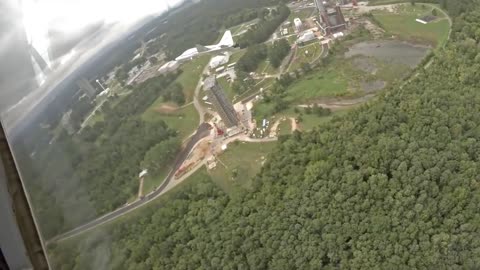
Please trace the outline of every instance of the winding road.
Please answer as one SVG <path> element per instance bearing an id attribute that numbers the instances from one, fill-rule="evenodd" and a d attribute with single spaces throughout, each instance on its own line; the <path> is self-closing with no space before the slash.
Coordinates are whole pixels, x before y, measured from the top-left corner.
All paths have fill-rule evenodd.
<path id="1" fill-rule="evenodd" d="M 177 156 L 174 164 L 168 176 L 164 180 L 162 184 L 153 192 L 146 195 L 142 198 L 119 208 L 98 218 L 55 237 L 47 241 L 47 243 L 63 241 L 95 228 L 98 226 L 108 223 L 134 210 L 147 204 L 161 196 L 166 192 L 176 172 L 180 167 L 197 144 L 204 138 L 210 134 L 210 124 L 204 123 L 206 110 L 201 104 L 198 97 L 203 84 L 203 78 L 201 76 L 195 89 L 193 104 L 199 115 L 199 126 L 195 132 L 190 137 L 190 139 L 186 146 Z M 203 75 L 208 69 L 208 65 L 206 65 L 202 73 Z M 188 177 L 188 174 L 181 178 Z"/>
<path id="2" fill-rule="evenodd" d="M 96 227 L 108 223 L 132 211 L 149 203 L 162 195 L 164 190 L 168 187 L 173 178 L 175 173 L 185 160 L 198 142 L 210 134 L 210 125 L 206 123 L 201 123 L 195 134 L 191 138 L 184 149 L 177 155 L 174 165 L 171 171 L 160 186 L 154 192 L 147 194 L 144 198 L 122 207 L 96 219 L 67 232 L 57 236 L 47 241 L 46 243 L 63 241 L 95 228 Z"/>

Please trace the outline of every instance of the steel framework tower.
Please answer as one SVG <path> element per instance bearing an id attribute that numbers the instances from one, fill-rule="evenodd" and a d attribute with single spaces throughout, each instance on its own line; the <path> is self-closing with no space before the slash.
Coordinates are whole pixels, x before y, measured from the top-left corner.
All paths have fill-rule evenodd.
<path id="1" fill-rule="evenodd" d="M 233 106 L 230 101 L 226 97 L 222 88 L 216 80 L 215 75 L 207 78 L 204 82 L 204 89 L 207 93 L 208 98 L 215 108 L 216 111 L 218 112 L 226 127 L 229 128 L 237 126 L 239 121 L 235 110 Z"/>

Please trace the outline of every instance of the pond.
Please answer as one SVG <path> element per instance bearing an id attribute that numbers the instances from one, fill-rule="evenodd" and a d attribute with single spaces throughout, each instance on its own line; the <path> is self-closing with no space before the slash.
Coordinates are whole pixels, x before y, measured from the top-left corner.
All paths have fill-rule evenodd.
<path id="1" fill-rule="evenodd" d="M 412 68 L 416 67 L 426 55 L 430 48 L 425 46 L 417 45 L 400 41 L 392 40 L 386 40 L 382 41 L 377 41 L 361 42 L 351 46 L 345 54 L 347 58 L 359 55 L 374 57 L 383 61 L 406 65 Z"/>

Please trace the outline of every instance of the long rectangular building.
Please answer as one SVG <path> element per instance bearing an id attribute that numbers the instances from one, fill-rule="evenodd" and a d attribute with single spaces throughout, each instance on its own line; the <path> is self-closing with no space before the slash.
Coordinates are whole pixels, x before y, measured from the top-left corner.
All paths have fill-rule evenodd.
<path id="1" fill-rule="evenodd" d="M 203 87 L 207 94 L 209 100 L 213 105 L 215 109 L 219 114 L 226 127 L 230 128 L 234 127 L 238 125 L 239 121 L 237 114 L 233 106 L 226 96 L 222 88 L 218 83 L 215 76 L 211 76 L 205 79 Z"/>

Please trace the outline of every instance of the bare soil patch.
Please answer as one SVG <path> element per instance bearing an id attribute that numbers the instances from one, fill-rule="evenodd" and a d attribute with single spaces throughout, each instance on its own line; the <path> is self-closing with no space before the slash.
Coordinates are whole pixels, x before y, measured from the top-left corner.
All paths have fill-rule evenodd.
<path id="1" fill-rule="evenodd" d="M 163 104 L 154 109 L 155 111 L 163 114 L 171 114 L 178 110 L 180 108 L 175 104 L 169 103 L 165 103 Z"/>

